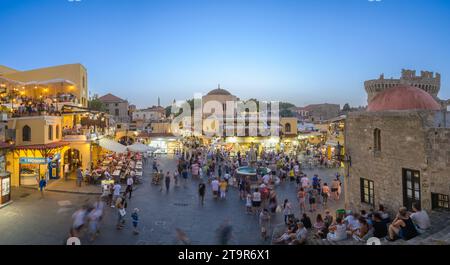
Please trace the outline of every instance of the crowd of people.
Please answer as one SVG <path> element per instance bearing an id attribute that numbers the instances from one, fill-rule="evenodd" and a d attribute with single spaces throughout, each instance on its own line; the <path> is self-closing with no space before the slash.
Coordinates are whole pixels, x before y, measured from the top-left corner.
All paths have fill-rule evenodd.
<path id="1" fill-rule="evenodd" d="M 288 215 L 285 232 L 274 240 L 274 244 L 305 244 L 309 238 L 313 238 L 327 240 L 336 242 L 351 239 L 363 242 L 372 237 L 393 241 L 398 239 L 409 240 L 430 229 L 431 225 L 428 214 L 417 203 L 413 205 L 413 212 L 408 212 L 405 207 L 401 207 L 393 220 L 382 204 L 376 211 L 372 209 L 368 212 L 362 210 L 359 212 L 346 211 L 345 215 L 337 214 L 335 218 L 328 209 L 323 216 L 318 213 L 313 223 L 309 216 L 304 212 L 299 220 L 292 215 Z"/>
<path id="2" fill-rule="evenodd" d="M 197 180 L 199 204 L 204 206 L 206 194 L 210 191 L 214 200 L 227 200 L 229 189 L 235 189 L 242 203 L 244 213 L 257 217 L 260 230 L 260 236 L 264 241 L 270 238 L 273 226 L 272 221 L 278 214 L 283 216 L 285 226 L 282 233 L 273 238 L 273 243 L 294 245 L 305 244 L 312 238 L 331 241 L 354 240 L 363 242 L 372 237 L 390 240 L 401 238 L 407 240 L 429 229 L 430 223 L 427 213 L 415 204 L 413 213 L 406 212 L 406 208 L 400 208 L 397 215 L 393 219 L 381 204 L 376 210 L 353 212 L 349 210 L 335 213 L 330 211 L 330 203 L 339 202 L 341 198 L 341 176 L 337 173 L 328 184 L 318 175 L 309 176 L 304 173 L 296 156 L 273 152 L 262 152 L 255 160 L 250 151 L 232 156 L 229 150 L 196 144 L 183 149 L 176 153 L 177 165 L 172 169 L 163 168 L 156 157 L 151 164 L 153 170 L 153 183 L 161 186 L 160 191 L 169 193 L 171 187 L 187 187 L 188 179 Z M 82 226 L 86 223 L 91 239 L 97 233 L 104 206 L 109 205 L 117 211 L 117 229 L 123 229 L 126 214 L 127 202 L 131 197 L 133 178 L 128 174 L 125 193 L 121 193 L 121 185 L 117 182 L 109 186 L 104 192 L 100 200 L 90 207 L 84 207 L 74 214 L 73 234 L 78 234 Z M 276 190 L 277 186 L 283 184 L 296 186 L 296 202 L 285 198 L 279 199 Z M 230 240 L 232 227 L 229 222 L 225 222 L 218 231 L 219 241 L 225 244 Z M 138 234 L 139 209 L 135 208 L 130 216 L 132 220 L 134 233 Z M 255 166 L 256 175 L 240 174 L 238 168 L 250 165 Z M 186 244 L 190 242 L 185 232 L 178 227 L 176 233 L 180 243 Z M 109 174 L 106 169 L 104 175 Z"/>
<path id="3" fill-rule="evenodd" d="M 44 112 L 49 115 L 57 115 L 61 113 L 57 106 L 57 102 L 76 102 L 76 97 L 71 94 L 59 94 L 55 97 L 47 96 L 42 96 L 37 99 L 22 95 L 18 96 L 14 99 L 14 111 L 13 115 L 18 117 L 25 116 L 41 115 Z"/>

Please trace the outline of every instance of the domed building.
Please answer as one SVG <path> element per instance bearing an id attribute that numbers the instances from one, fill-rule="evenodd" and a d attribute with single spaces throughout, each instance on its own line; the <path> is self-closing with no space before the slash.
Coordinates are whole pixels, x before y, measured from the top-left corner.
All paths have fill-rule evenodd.
<path id="1" fill-rule="evenodd" d="M 366 111 L 349 113 L 346 120 L 345 129 L 345 148 L 347 156 L 347 174 L 344 187 L 346 208 L 356 210 L 376 208 L 381 204 L 387 207 L 391 214 L 395 214 L 399 207 L 404 206 L 411 210 L 413 203 L 421 204 L 422 208 L 428 211 L 440 208 L 449 208 L 450 186 L 450 128 L 450 116 L 445 107 L 439 103 L 433 95 L 420 88 L 406 84 L 399 84 L 379 92 L 375 95 L 369 94 L 371 98 Z"/>
<path id="2" fill-rule="evenodd" d="M 421 89 L 412 86 L 406 85 L 400 85 L 393 88 L 384 91 L 376 95 L 373 99 L 368 105 L 367 111 L 371 112 L 378 111 L 385 111 L 392 110 L 390 111 L 411 110 L 439 110 L 443 107 L 428 93 Z"/>
<path id="3" fill-rule="evenodd" d="M 237 101 L 240 99 L 234 95 L 233 95 L 227 90 L 220 88 L 220 84 L 219 83 L 218 88 L 214 89 L 209 92 L 204 96 L 202 98 L 203 115 L 205 116 L 209 116 L 213 111 L 209 112 L 210 111 L 205 111 L 204 105 L 208 103 L 206 102 L 215 101 L 222 103 L 224 114 L 226 110 L 226 102 L 229 101 Z"/>

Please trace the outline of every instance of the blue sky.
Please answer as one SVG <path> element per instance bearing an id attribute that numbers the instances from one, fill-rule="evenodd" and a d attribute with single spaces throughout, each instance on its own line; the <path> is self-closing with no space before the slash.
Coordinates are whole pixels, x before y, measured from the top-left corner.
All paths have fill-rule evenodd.
<path id="1" fill-rule="evenodd" d="M 240 97 L 288 101 L 298 105 L 327 102 L 356 105 L 365 105 L 366 97 L 363 87 L 364 80 L 377 78 L 381 72 L 387 77 L 398 77 L 402 68 L 437 71 L 442 74 L 441 98 L 450 98 L 450 0 L 383 0 L 379 2 L 364 0 L 294 0 L 290 1 L 260 0 L 179 0 L 82 0 L 76 3 L 65 0 L 0 0 L 0 23 L 3 38 L 0 42 L 0 64 L 21 70 L 78 62 L 86 66 L 89 74 L 89 88 L 92 93 L 103 94 L 110 92 L 142 107 L 156 104 L 158 95 L 165 106 L 175 99 L 191 98 L 195 92 L 208 92 L 219 84 Z"/>

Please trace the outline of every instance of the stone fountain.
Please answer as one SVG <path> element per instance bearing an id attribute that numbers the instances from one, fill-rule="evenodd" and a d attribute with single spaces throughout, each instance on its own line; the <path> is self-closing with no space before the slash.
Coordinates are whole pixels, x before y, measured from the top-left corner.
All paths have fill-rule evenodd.
<path id="1" fill-rule="evenodd" d="M 256 151 L 252 145 L 249 151 L 248 157 L 249 163 L 249 165 L 240 167 L 236 170 L 236 173 L 241 177 L 249 177 L 251 181 L 255 183 L 256 182 L 258 181 L 257 176 L 258 175 L 264 175 L 270 173 L 270 169 L 266 167 L 261 167 L 257 166 L 257 155 Z"/>

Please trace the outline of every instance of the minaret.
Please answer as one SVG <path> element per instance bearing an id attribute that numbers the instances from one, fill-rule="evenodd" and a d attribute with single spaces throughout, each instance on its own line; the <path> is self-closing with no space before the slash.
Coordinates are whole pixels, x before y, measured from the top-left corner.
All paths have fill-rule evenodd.
<path id="1" fill-rule="evenodd" d="M 158 97 L 158 107 L 160 107 L 160 97 Z"/>

